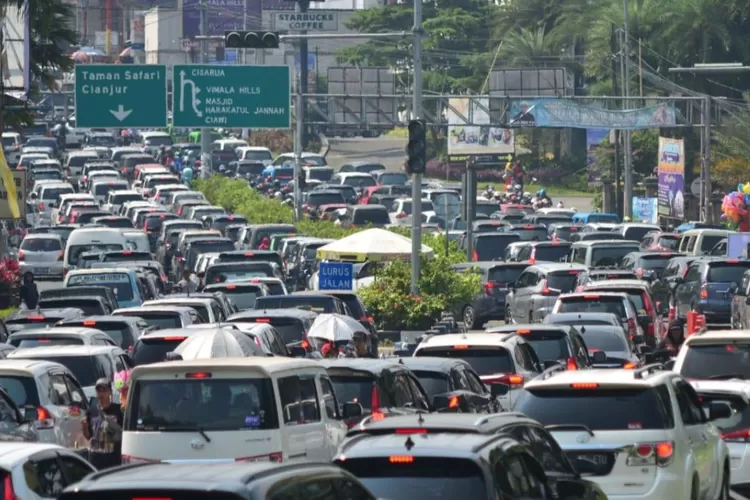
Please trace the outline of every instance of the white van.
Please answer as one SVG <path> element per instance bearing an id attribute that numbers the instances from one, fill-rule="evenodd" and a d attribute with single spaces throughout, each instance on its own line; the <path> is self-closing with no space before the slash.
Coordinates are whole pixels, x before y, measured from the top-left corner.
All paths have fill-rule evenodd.
<path id="1" fill-rule="evenodd" d="M 122 441 L 122 463 L 163 462 L 184 462 L 207 463 L 242 461 L 281 462 L 300 460 L 330 462 L 347 431 L 330 380 L 324 367 L 313 360 L 278 357 L 251 357 L 247 358 L 222 358 L 169 362 L 137 366 L 132 373 Z"/>
<path id="2" fill-rule="evenodd" d="M 709 255 L 714 246 L 722 240 L 728 237 L 733 231 L 717 229 L 694 229 L 685 232 L 681 235 L 678 247 L 678 251 L 686 255 L 695 256 Z"/>
<path id="3" fill-rule="evenodd" d="M 77 268 L 78 259 L 81 253 L 98 250 L 103 251 L 117 251 L 129 248 L 126 238 L 120 230 L 111 228 L 78 228 L 71 232 L 66 245 L 64 256 L 64 265 L 63 270 L 64 274 Z"/>

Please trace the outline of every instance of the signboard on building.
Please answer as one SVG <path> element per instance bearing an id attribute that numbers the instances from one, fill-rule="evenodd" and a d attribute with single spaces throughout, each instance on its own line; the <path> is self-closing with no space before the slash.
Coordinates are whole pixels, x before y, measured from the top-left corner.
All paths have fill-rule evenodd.
<path id="1" fill-rule="evenodd" d="M 277 11 L 272 12 L 272 29 L 276 31 L 312 31 L 327 32 L 338 31 L 339 25 L 339 12 L 335 11 L 313 10 L 303 13 L 299 12 Z"/>
<path id="2" fill-rule="evenodd" d="M 12 172 L 16 189 L 16 195 L 21 219 L 23 220 L 25 217 L 27 209 L 26 196 L 26 189 L 27 185 L 26 178 L 26 171 L 21 171 L 13 170 Z M 8 192 L 0 176 L 0 220 L 12 220 L 14 219 L 8 200 Z"/>

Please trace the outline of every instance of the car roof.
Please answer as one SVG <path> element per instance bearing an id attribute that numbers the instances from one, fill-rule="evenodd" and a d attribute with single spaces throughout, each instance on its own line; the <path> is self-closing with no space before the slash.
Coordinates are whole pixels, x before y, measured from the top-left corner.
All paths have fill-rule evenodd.
<path id="1" fill-rule="evenodd" d="M 146 365 L 140 365 L 134 368 L 132 377 L 146 374 L 161 373 L 170 374 L 176 372 L 184 372 L 192 370 L 214 370 L 226 371 L 251 367 L 259 369 L 270 375 L 271 374 L 300 368 L 309 369 L 323 368 L 320 363 L 312 360 L 301 358 L 273 357 L 254 356 L 241 358 L 218 358 L 172 361 L 163 362 Z"/>
<path id="2" fill-rule="evenodd" d="M 643 368 L 634 370 L 616 369 L 596 369 L 572 371 L 561 370 L 546 378 L 539 377 L 528 381 L 524 386 L 524 390 L 543 389 L 570 389 L 572 384 L 582 383 L 587 384 L 595 383 L 600 388 L 617 388 L 652 387 L 663 382 L 665 378 L 677 375 L 674 371 L 663 371 L 663 367 L 658 365 L 661 370 L 656 369 L 651 365 Z"/>
<path id="3" fill-rule="evenodd" d="M 50 356 L 87 356 L 107 354 L 115 350 L 122 351 L 119 347 L 115 346 L 83 345 L 77 345 L 67 346 L 62 345 L 58 346 L 46 346 L 23 348 L 19 348 L 8 354 L 8 359 L 21 358 L 44 358 Z"/>
<path id="4" fill-rule="evenodd" d="M 486 329 L 486 333 L 516 333 L 525 331 L 530 332 L 546 331 L 549 332 L 556 331 L 561 333 L 568 334 L 573 326 L 569 325 L 565 325 L 541 323 L 531 323 L 529 324 L 514 324 L 491 327 Z"/>
<path id="5" fill-rule="evenodd" d="M 579 293 L 573 293 L 563 294 L 559 296 L 558 300 L 573 298 L 585 298 L 585 296 L 594 295 L 601 297 L 612 297 L 625 298 L 629 299 L 628 293 L 622 292 L 599 292 L 595 293 L 587 292 L 583 292 Z"/>
<path id="6" fill-rule="evenodd" d="M 605 280 L 592 282 L 585 285 L 586 289 L 589 290 L 611 288 L 639 288 L 649 290 L 650 286 L 648 282 L 636 279 L 615 279 L 611 280 Z"/>
<path id="7" fill-rule="evenodd" d="M 746 331 L 740 330 L 712 330 L 694 334 L 685 339 L 685 345 L 690 345 L 713 344 L 725 342 L 750 343 L 750 336 L 748 336 Z"/>
<path id="8" fill-rule="evenodd" d="M 5 468 L 12 468 L 16 463 L 24 461 L 29 456 L 44 451 L 53 450 L 64 451 L 64 448 L 58 445 L 49 443 L 29 442 L 12 442 L 0 442 L 0 464 Z"/>
<path id="9" fill-rule="evenodd" d="M 422 340 L 417 349 L 428 347 L 447 347 L 457 345 L 492 346 L 502 346 L 511 335 L 490 335 L 486 333 L 469 333 L 467 334 L 448 334 L 432 336 Z"/>
<path id="10" fill-rule="evenodd" d="M 275 308 L 273 309 L 262 309 L 248 310 L 233 314 L 226 320 L 229 322 L 241 320 L 243 318 L 270 317 L 295 317 L 301 319 L 314 319 L 318 314 L 309 310 L 297 308 Z"/>
<path id="11" fill-rule="evenodd" d="M 339 359 L 324 359 L 317 362 L 327 369 L 336 368 L 349 369 L 357 371 L 368 372 L 375 374 L 379 374 L 386 370 L 406 370 L 405 365 L 392 359 L 347 358 L 341 358 Z"/>
<path id="12" fill-rule="evenodd" d="M 95 315 L 91 316 L 86 316 L 82 318 L 78 318 L 65 320 L 61 321 L 59 324 L 63 325 L 67 325 L 72 323 L 95 322 L 117 322 L 136 323 L 141 320 L 139 318 L 130 316 L 122 316 L 100 315 Z"/>
<path id="13" fill-rule="evenodd" d="M 21 330 L 13 333 L 9 336 L 17 338 L 25 336 L 48 335 L 71 335 L 85 337 L 91 336 L 95 334 L 106 334 L 100 330 L 85 327 L 71 326 L 55 326 L 48 328 L 40 327 Z"/>
<path id="14" fill-rule="evenodd" d="M 419 357 L 405 357 L 399 358 L 399 364 L 402 364 L 412 371 L 435 371 L 448 372 L 457 366 L 472 367 L 469 363 L 464 360 L 456 358 L 433 357 L 425 356 Z"/>
<path id="15" fill-rule="evenodd" d="M 588 268 L 584 265 L 572 263 L 554 263 L 540 262 L 530 267 L 548 272 L 561 271 L 567 270 L 580 271 L 586 271 Z"/>
<path id="16" fill-rule="evenodd" d="M 186 307 L 175 305 L 154 305 L 150 306 L 140 306 L 123 308 L 119 308 L 113 311 L 112 315 L 117 315 L 117 313 L 128 312 L 136 312 L 140 313 L 154 311 L 165 311 L 176 312 L 184 314 L 188 314 L 192 311 L 194 311 L 194 309 L 190 307 Z"/>
<path id="17" fill-rule="evenodd" d="M 509 436 L 502 434 L 496 435 L 449 433 L 437 433 L 435 434 L 421 435 L 418 440 L 412 440 L 410 436 L 391 434 L 371 436 L 365 434 L 353 437 L 344 442 L 339 449 L 339 454 L 345 455 L 347 459 L 386 457 L 394 455 L 404 455 L 405 451 L 410 455 L 434 457 L 446 457 L 457 456 L 461 457 L 472 456 L 491 442 L 500 441 L 514 441 Z"/>
<path id="18" fill-rule="evenodd" d="M 359 431 L 397 429 L 432 429 L 450 431 L 464 431 L 468 433 L 485 433 L 496 432 L 499 427 L 507 424 L 530 423 L 539 423 L 520 412 L 503 412 L 489 415 L 479 415 L 467 413 L 442 413 L 391 415 L 383 419 L 377 419 L 367 416 L 355 427 L 350 432 L 355 433 Z"/>
<path id="19" fill-rule="evenodd" d="M 696 392 L 705 393 L 735 395 L 741 396 L 746 402 L 750 402 L 750 381 L 735 379 L 729 380 L 689 380 Z"/>

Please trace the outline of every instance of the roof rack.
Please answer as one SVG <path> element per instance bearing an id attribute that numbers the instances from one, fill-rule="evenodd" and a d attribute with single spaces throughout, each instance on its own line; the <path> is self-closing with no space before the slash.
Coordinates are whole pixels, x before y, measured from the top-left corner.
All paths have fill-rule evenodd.
<path id="1" fill-rule="evenodd" d="M 537 378 L 539 380 L 546 380 L 557 374 L 557 373 L 567 371 L 567 366 L 560 363 L 549 368 L 542 372 Z"/>
<path id="2" fill-rule="evenodd" d="M 653 363 L 655 364 L 650 364 L 642 367 L 638 369 L 634 370 L 633 374 L 635 379 L 644 379 L 646 375 L 651 375 L 658 371 L 664 371 L 665 369 L 664 364 L 660 363 Z"/>

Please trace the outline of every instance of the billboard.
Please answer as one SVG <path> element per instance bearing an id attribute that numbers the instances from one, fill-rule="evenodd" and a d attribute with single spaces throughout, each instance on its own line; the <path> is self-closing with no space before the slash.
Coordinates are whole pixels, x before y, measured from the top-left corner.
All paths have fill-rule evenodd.
<path id="1" fill-rule="evenodd" d="M 683 140 L 659 137 L 658 162 L 658 211 L 660 216 L 679 219 L 684 219 L 684 163 L 685 157 Z"/>
<path id="2" fill-rule="evenodd" d="M 482 163 L 502 163 L 508 161 L 515 152 L 515 143 L 514 130 L 493 126 L 490 119 L 489 108 L 489 98 L 451 98 L 447 109 L 448 131 L 448 143 L 447 148 L 450 162 L 460 162 L 471 158 Z"/>

